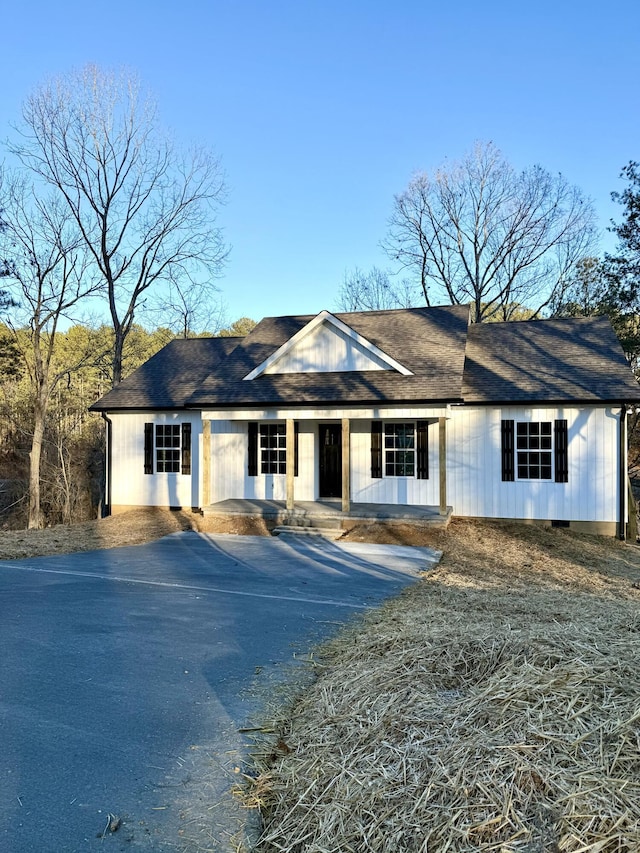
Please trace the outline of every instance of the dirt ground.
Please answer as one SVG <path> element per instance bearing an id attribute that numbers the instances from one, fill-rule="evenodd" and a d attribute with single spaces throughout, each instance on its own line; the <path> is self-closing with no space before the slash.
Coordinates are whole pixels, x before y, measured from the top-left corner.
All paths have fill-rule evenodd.
<path id="1" fill-rule="evenodd" d="M 149 508 L 136 509 L 107 518 L 67 525 L 61 525 L 40 530 L 5 530 L 0 533 L 0 559 L 16 559 L 141 544 L 181 530 L 195 530 L 203 532 L 252 535 L 271 535 L 263 520 L 236 516 L 207 518 L 190 511 L 177 511 Z M 383 525 L 363 524 L 345 534 L 344 540 L 392 544 L 441 546 L 443 533 L 429 531 L 405 524 Z"/>

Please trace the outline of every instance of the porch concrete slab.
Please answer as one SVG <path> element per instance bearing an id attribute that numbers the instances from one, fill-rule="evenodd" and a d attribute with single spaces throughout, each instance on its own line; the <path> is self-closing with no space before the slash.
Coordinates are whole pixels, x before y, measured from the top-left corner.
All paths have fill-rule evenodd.
<path id="1" fill-rule="evenodd" d="M 289 694 L 292 681 L 302 685 L 312 675 L 304 661 L 313 647 L 358 615 L 415 582 L 431 558 L 427 549 L 283 540 L 271 537 L 216 535 L 182 532 L 146 545 L 43 558 L 0 562 L 0 724 L 3 730 L 0 757 L 0 850 L 14 852 L 94 853 L 143 850 L 188 853 L 235 850 L 234 833 L 242 832 L 247 816 L 229 790 L 241 778 L 252 737 L 241 730 L 269 719 L 269 709 Z M 109 833 L 110 813 L 124 820 L 116 833 Z"/>
<path id="2" fill-rule="evenodd" d="M 452 508 L 448 507 L 446 516 L 440 514 L 438 507 L 425 505 L 407 505 L 364 503 L 352 502 L 348 513 L 343 513 L 340 500 L 319 500 L 317 501 L 296 501 L 293 512 L 319 518 L 327 518 L 356 519 L 360 521 L 403 521 L 417 523 L 446 523 L 451 516 Z M 231 515 L 260 517 L 265 519 L 281 521 L 287 514 L 285 501 L 246 499 L 226 499 L 203 508 L 203 515 Z"/>

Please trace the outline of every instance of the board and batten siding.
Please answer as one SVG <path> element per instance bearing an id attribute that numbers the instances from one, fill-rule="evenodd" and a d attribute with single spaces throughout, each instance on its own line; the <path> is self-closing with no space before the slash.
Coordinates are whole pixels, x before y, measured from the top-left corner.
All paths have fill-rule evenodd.
<path id="1" fill-rule="evenodd" d="M 351 441 L 350 445 L 351 467 L 351 502 L 426 505 L 437 506 L 439 502 L 438 429 L 438 422 L 430 424 L 428 432 L 429 479 L 419 479 L 412 477 L 390 477 L 372 478 L 371 473 L 371 420 L 353 420 L 351 424 Z M 397 421 L 406 421 L 414 423 L 419 418 L 397 417 Z M 391 422 L 391 417 L 382 422 Z"/>
<path id="2" fill-rule="evenodd" d="M 619 500 L 618 447 L 620 408 L 616 407 L 507 407 L 501 408 L 452 406 L 447 421 L 447 501 L 456 516 L 599 522 L 617 522 Z M 199 412 L 112 413 L 111 503 L 115 506 L 201 506 L 200 493 L 203 452 L 201 416 Z M 509 482 L 501 481 L 501 419 L 520 421 L 552 421 L 560 418 L 568 420 L 568 483 L 528 480 Z M 429 478 L 421 481 L 414 477 L 371 477 L 371 418 L 352 418 L 350 424 L 351 502 L 428 505 L 439 505 L 438 432 L 437 421 L 429 426 Z M 210 502 L 234 498 L 286 500 L 286 474 L 248 476 L 248 421 L 232 418 L 211 420 Z M 192 423 L 191 474 L 171 473 L 144 474 L 144 424 Z M 318 423 L 333 421 L 323 411 L 321 420 L 299 420 L 298 473 L 294 483 L 295 500 L 303 501 L 318 500 Z M 424 419 L 425 410 L 403 411 L 385 413 L 382 421 Z"/>
<path id="3" fill-rule="evenodd" d="M 195 412 L 153 412 L 131 413 L 109 413 L 112 422 L 111 487 L 111 505 L 116 506 L 134 506 L 187 507 L 199 506 L 199 455 L 197 451 L 201 427 L 200 414 Z M 157 472 L 154 458 L 154 474 L 144 474 L 144 435 L 145 423 L 162 424 L 191 423 L 191 474 Z"/>
<path id="4" fill-rule="evenodd" d="M 212 503 L 228 499 L 239 498 L 286 501 L 286 474 L 261 474 L 248 476 L 248 422 L 229 420 L 211 421 L 211 445 L 210 494 Z M 294 479 L 295 500 L 312 501 L 317 497 L 317 467 L 313 450 L 317 443 L 317 425 L 311 422 L 300 421 L 298 440 L 298 476 Z"/>
<path id="5" fill-rule="evenodd" d="M 311 331 L 295 344 L 289 352 L 285 353 L 272 364 L 265 369 L 266 374 L 306 373 L 321 372 L 386 370 L 390 369 L 388 364 L 361 344 L 351 339 L 341 330 L 330 324 L 323 323 Z"/>
<path id="6" fill-rule="evenodd" d="M 448 501 L 456 516 L 598 522 L 616 522 L 618 514 L 619 490 L 618 455 L 619 407 L 565 407 L 554 408 L 519 407 L 489 408 L 454 407 L 447 423 L 447 485 Z M 501 422 L 502 418 L 517 421 L 552 421 L 565 418 L 568 423 L 568 483 L 557 483 L 553 480 L 501 482 Z"/>

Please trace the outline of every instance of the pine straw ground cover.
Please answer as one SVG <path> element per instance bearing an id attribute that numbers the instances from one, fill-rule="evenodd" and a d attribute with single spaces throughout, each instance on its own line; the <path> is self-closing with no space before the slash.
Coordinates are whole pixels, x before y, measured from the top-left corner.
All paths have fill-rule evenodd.
<path id="1" fill-rule="evenodd" d="M 445 551 L 440 566 L 383 608 L 369 614 L 321 650 L 316 682 L 291 710 L 276 747 L 257 757 L 261 771 L 249 791 L 250 802 L 261 807 L 265 827 L 257 851 L 295 853 L 444 853 L 450 851 L 637 853 L 640 849 L 640 591 L 640 552 L 633 546 L 559 530 L 457 523 L 433 543 Z"/>

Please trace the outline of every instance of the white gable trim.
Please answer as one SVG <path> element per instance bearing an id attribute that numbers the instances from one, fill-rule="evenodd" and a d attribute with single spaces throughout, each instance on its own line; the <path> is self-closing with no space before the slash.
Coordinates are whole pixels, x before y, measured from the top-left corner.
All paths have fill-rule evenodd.
<path id="1" fill-rule="evenodd" d="M 388 366 L 388 368 L 396 371 L 405 376 L 413 375 L 412 372 L 336 317 L 324 309 L 264 361 L 245 376 L 243 380 L 252 380 L 265 373 L 268 369 L 289 352 L 303 339 L 323 323 L 327 322 L 332 325 L 348 338 Z"/>

